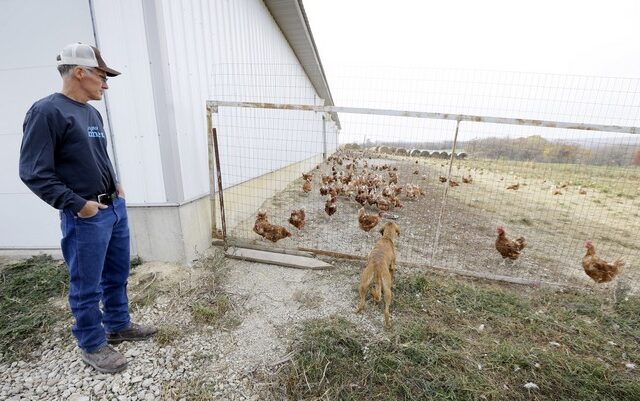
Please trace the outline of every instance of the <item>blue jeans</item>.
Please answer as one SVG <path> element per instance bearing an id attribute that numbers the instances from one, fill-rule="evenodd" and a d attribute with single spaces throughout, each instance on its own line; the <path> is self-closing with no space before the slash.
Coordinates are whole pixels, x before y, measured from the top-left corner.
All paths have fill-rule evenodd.
<path id="1" fill-rule="evenodd" d="M 70 273 L 69 303 L 75 320 L 72 330 L 80 348 L 88 352 L 94 352 L 106 344 L 106 332 L 116 332 L 128 327 L 130 320 L 127 292 L 127 283 L 130 267 L 130 248 L 128 220 L 124 198 L 116 198 L 107 209 L 100 209 L 97 215 L 85 219 L 77 216 L 70 210 L 61 210 L 61 228 L 63 236 L 61 243 L 62 252 Z M 101 300 L 103 309 L 99 309 Z"/>

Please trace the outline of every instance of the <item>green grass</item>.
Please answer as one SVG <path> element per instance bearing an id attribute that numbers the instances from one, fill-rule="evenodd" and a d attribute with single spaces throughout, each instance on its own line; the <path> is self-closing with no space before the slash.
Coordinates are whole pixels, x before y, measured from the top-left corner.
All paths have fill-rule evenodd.
<path id="1" fill-rule="evenodd" d="M 69 275 L 65 264 L 54 260 L 48 255 L 41 255 L 7 266 L 0 274 L 0 349 L 5 358 L 9 360 L 17 359 L 25 356 L 42 342 L 52 325 L 64 317 L 67 312 L 51 305 L 50 301 L 51 297 L 60 297 L 65 296 L 68 290 Z"/>
<path id="2" fill-rule="evenodd" d="M 192 307 L 192 315 L 195 322 L 211 325 L 213 325 L 219 322 L 231 308 L 231 304 L 227 295 L 220 293 L 207 300 L 203 300 L 202 302 L 195 303 Z"/>
<path id="3" fill-rule="evenodd" d="M 144 263 L 144 261 L 141 257 L 136 255 L 137 256 L 133 256 L 130 261 L 130 269 L 133 270 Z"/>
<path id="4" fill-rule="evenodd" d="M 398 279 L 394 295 L 392 328 L 382 340 L 342 318 L 313 320 L 307 323 L 294 347 L 295 354 L 291 363 L 277 374 L 278 384 L 285 388 L 288 399 L 305 400 L 317 399 L 356 400 L 543 400 L 640 400 L 640 374 L 625 367 L 625 362 L 639 363 L 640 356 L 640 300 L 632 298 L 614 305 L 597 295 L 575 292 L 556 292 L 538 288 L 510 287 L 432 276 L 418 275 Z M 523 385 L 529 382 L 537 383 L 539 390 L 526 390 Z M 382 321 L 380 308 L 373 307 L 373 312 Z"/>
<path id="5" fill-rule="evenodd" d="M 53 325 L 61 320 L 70 319 L 70 325 L 72 317 L 66 308 L 57 307 L 51 302 L 51 298 L 62 297 L 66 301 L 69 285 L 69 277 L 68 270 L 64 262 L 55 260 L 49 255 L 40 255 L 5 266 L 0 266 L 0 355 L 7 360 L 14 360 L 24 358 L 47 338 Z M 139 307 L 155 302 L 156 291 L 151 290 L 131 306 Z M 135 257 L 130 261 L 132 269 L 142 263 L 142 259 Z"/>
<path id="6" fill-rule="evenodd" d="M 167 325 L 163 326 L 160 326 L 155 336 L 154 335 L 154 340 L 158 345 L 162 346 L 166 346 L 174 343 L 174 341 L 178 339 L 183 333 L 178 326 L 174 325 Z"/>

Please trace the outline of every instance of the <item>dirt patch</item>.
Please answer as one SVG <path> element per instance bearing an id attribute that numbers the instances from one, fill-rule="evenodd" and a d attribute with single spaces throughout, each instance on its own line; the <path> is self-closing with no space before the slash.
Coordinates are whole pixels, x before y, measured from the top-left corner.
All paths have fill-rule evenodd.
<path id="1" fill-rule="evenodd" d="M 395 220 L 403 230 L 397 244 L 399 261 L 529 279 L 582 286 L 592 284 L 582 270 L 581 259 L 584 254 L 584 239 L 594 239 L 599 254 L 606 259 L 624 256 L 629 267 L 640 263 L 640 253 L 632 238 L 638 236 L 632 227 L 640 227 L 638 218 L 620 213 L 620 208 L 629 208 L 630 199 L 616 199 L 616 206 L 601 199 L 605 195 L 592 188 L 585 197 L 576 186 L 561 189 L 564 195 L 553 195 L 552 190 L 563 181 L 558 177 L 554 180 L 531 176 L 522 171 L 494 171 L 485 166 L 473 168 L 473 161 L 455 161 L 451 176 L 461 185 L 445 188 L 449 184 L 440 182 L 439 176 L 448 176 L 448 161 L 399 157 L 387 158 L 360 158 L 358 173 L 362 172 L 363 159 L 367 161 L 370 169 L 376 165 L 388 164 L 398 169 L 399 185 L 414 184 L 425 188 L 426 195 L 415 200 L 400 196 L 404 207 L 392 209 L 384 218 Z M 293 233 L 292 237 L 279 241 L 275 246 L 289 248 L 303 247 L 366 256 L 377 238 L 375 230 L 365 234 L 358 226 L 357 211 L 361 206 L 352 197 L 339 196 L 337 213 L 329 217 L 323 210 L 327 197 L 319 194 L 320 176 L 331 174 L 330 165 L 323 164 L 314 172 L 312 192 L 302 192 L 303 178 L 293 182 L 284 190 L 262 204 L 272 223 L 286 226 Z M 524 235 L 529 242 L 522 256 L 516 263 L 504 262 L 494 247 L 495 227 L 504 225 L 509 237 Z M 253 241 L 261 245 L 274 246 L 251 232 L 254 219 L 249 218 L 229 231 L 231 236 Z M 287 223 L 291 211 L 302 207 L 307 215 L 305 228 L 299 231 Z M 638 273 L 631 267 L 621 276 L 632 288 L 637 289 Z M 469 184 L 462 183 L 462 176 L 471 175 L 474 181 Z M 517 182 L 521 184 L 518 190 L 507 190 L 506 187 Z M 446 188 L 447 198 L 443 209 L 443 196 Z M 387 177 L 387 171 L 373 171 Z M 368 212 L 378 211 L 368 206 Z"/>

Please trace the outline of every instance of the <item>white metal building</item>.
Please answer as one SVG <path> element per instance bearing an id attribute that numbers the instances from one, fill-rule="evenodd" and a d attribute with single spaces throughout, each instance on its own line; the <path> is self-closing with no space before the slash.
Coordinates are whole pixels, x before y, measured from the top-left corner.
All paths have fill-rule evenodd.
<path id="1" fill-rule="evenodd" d="M 91 103 L 103 114 L 109 136 L 113 163 L 127 194 L 132 232 L 132 253 L 151 260 L 186 261 L 210 245 L 211 229 L 206 115 L 205 100 L 259 101 L 333 105 L 332 99 L 304 11 L 301 0 L 71 0 L 59 1 L 37 0 L 3 0 L 0 5 L 0 171 L 0 250 L 51 250 L 59 248 L 60 233 L 58 212 L 33 195 L 18 177 L 18 160 L 24 115 L 33 102 L 62 88 L 54 58 L 65 44 L 78 41 L 97 45 L 109 65 L 123 73 L 112 79 L 104 101 Z M 292 65 L 300 72 L 292 75 L 297 92 L 288 94 L 286 87 L 269 91 L 255 89 L 250 93 L 228 88 L 246 86 L 235 78 L 234 69 L 245 69 L 252 65 Z M 326 128 L 332 144 L 337 143 L 338 122 L 329 120 Z M 224 66 L 227 82 L 224 93 L 215 80 L 220 66 Z M 318 115 L 318 131 L 321 136 L 323 116 Z M 275 159 L 295 164 L 284 155 Z M 225 185 L 237 184 L 226 179 Z M 323 148 L 314 151 L 321 156 Z"/>

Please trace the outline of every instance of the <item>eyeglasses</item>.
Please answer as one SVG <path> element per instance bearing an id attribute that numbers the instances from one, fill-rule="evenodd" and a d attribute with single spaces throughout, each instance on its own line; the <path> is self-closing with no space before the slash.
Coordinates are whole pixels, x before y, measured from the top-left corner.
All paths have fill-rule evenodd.
<path id="1" fill-rule="evenodd" d="M 100 78 L 103 83 L 107 83 L 108 79 L 108 77 L 106 76 L 104 76 L 98 73 L 93 69 L 89 68 L 83 68 L 83 70 L 87 71 L 93 74 L 99 78 Z"/>

